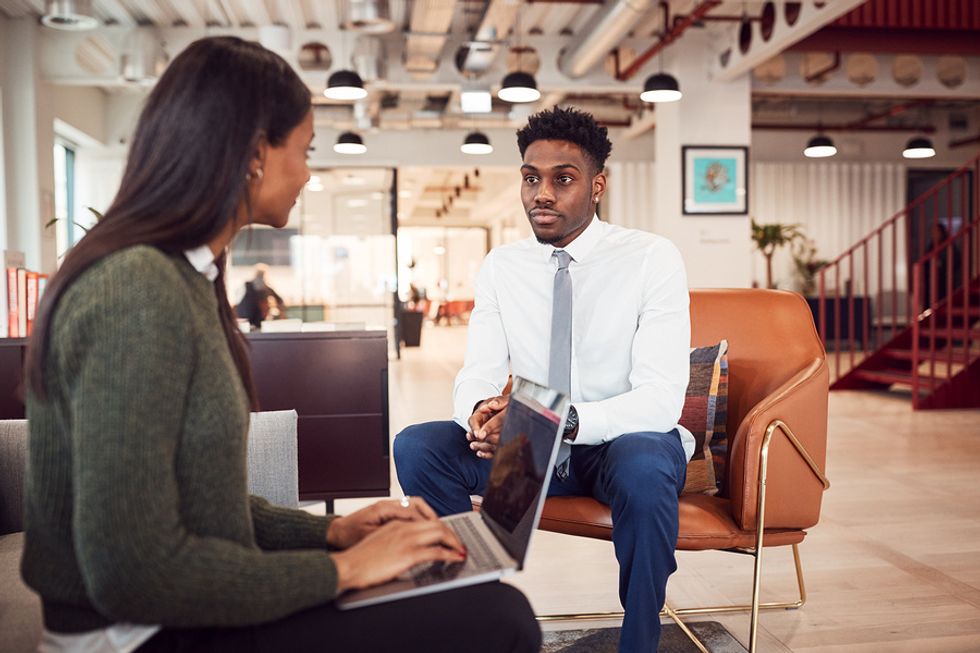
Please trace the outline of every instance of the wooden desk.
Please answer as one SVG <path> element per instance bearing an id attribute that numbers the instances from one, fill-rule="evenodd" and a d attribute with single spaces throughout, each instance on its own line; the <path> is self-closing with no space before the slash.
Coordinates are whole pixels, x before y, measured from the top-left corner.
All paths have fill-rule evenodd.
<path id="1" fill-rule="evenodd" d="M 262 410 L 296 410 L 298 414 L 299 497 L 304 500 L 328 500 L 349 497 L 389 496 L 390 492 L 390 473 L 387 356 L 387 337 L 384 331 L 249 334 L 254 374 Z M 26 339 L 0 339 L 0 419 L 23 419 L 25 407 L 16 394 L 22 373 Z"/>
<path id="2" fill-rule="evenodd" d="M 27 338 L 0 338 L 0 419 L 23 419 L 25 415 L 25 408 L 18 391 L 22 378 L 23 365 L 27 342 Z"/>
<path id="3" fill-rule="evenodd" d="M 387 339 L 385 331 L 348 331 L 337 332 L 249 334 L 254 375 L 262 410 L 296 410 L 299 414 L 299 486 L 301 499 L 332 499 L 350 497 L 387 496 L 390 492 Z"/>

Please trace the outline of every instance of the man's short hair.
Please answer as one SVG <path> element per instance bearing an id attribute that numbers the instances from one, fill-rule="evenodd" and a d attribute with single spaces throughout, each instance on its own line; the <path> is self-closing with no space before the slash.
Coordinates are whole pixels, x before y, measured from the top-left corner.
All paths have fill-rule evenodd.
<path id="1" fill-rule="evenodd" d="M 570 142 L 579 146 L 595 166 L 595 172 L 601 172 L 612 149 L 612 144 L 607 135 L 607 129 L 597 124 L 592 115 L 573 108 L 554 107 L 537 113 L 530 117 L 526 126 L 517 131 L 518 145 L 522 158 L 530 145 L 537 140 L 556 140 Z"/>

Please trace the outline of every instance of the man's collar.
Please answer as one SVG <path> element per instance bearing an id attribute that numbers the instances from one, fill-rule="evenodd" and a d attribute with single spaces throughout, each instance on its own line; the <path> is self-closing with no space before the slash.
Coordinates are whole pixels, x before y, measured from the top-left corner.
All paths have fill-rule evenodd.
<path id="1" fill-rule="evenodd" d="M 573 241 L 563 248 L 571 256 L 574 261 L 582 263 L 602 237 L 604 230 L 604 225 L 595 214 L 590 223 L 583 232 L 578 235 Z M 550 259 L 554 251 L 558 248 L 550 244 L 539 243 L 541 257 L 546 260 Z"/>
<path id="2" fill-rule="evenodd" d="M 210 281 L 214 282 L 218 275 L 218 270 L 213 252 L 207 244 L 185 251 L 184 255 L 193 267 Z"/>

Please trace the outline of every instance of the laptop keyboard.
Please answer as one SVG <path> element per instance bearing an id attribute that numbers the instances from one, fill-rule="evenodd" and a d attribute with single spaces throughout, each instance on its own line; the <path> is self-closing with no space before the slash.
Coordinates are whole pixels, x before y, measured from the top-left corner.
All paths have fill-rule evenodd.
<path id="1" fill-rule="evenodd" d="M 467 549 L 467 560 L 463 562 L 452 562 L 438 561 L 416 565 L 410 571 L 411 580 L 418 586 L 427 585 L 452 579 L 459 575 L 465 565 L 475 573 L 490 571 L 502 568 L 504 564 L 498 560 L 491 549 L 479 534 L 476 527 L 469 518 L 451 519 L 445 522 L 455 533 Z"/>
<path id="2" fill-rule="evenodd" d="M 502 562 L 498 560 L 483 538 L 479 536 L 477 529 L 469 518 L 464 518 L 446 521 L 467 549 L 467 558 L 477 571 L 487 571 L 502 568 Z"/>

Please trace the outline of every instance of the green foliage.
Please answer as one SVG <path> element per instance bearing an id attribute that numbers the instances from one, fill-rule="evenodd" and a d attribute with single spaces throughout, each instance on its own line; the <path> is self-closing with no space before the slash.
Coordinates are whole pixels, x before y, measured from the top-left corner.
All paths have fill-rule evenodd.
<path id="1" fill-rule="evenodd" d="M 751 221 L 752 239 L 756 246 L 766 259 L 767 263 L 767 288 L 774 288 L 772 277 L 772 257 L 777 248 L 794 243 L 805 238 L 799 224 L 786 225 L 777 223 L 760 225 L 753 220 Z"/>

